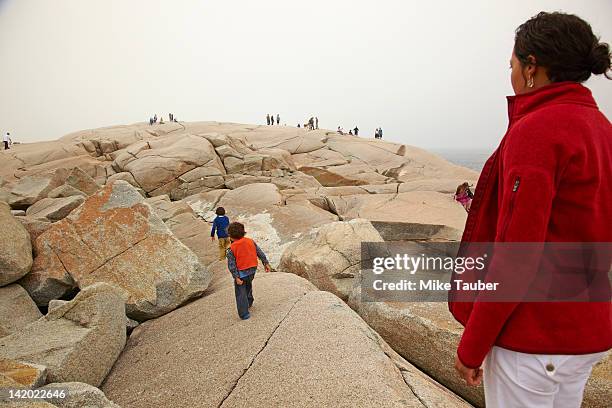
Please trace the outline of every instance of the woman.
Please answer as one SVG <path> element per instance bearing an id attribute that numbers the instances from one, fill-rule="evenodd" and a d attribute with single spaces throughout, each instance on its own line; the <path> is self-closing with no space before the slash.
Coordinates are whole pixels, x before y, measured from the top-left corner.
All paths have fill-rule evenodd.
<path id="1" fill-rule="evenodd" d="M 611 66 L 610 47 L 595 37 L 589 24 L 574 15 L 542 12 L 517 28 L 511 62 L 511 82 L 516 95 L 509 98 L 509 127 L 497 150 L 487 162 L 481 174 L 462 239 L 462 247 L 471 242 L 612 242 L 612 125 L 598 109 L 590 91 L 580 84 L 592 75 L 607 74 Z M 455 302 L 457 292 L 450 293 L 449 309 L 465 327 L 458 349 L 455 367 L 469 385 L 479 385 L 484 375 L 486 407 L 580 407 L 585 384 L 593 367 L 612 346 L 611 302 Z M 494 255 L 489 263 L 487 274 L 501 268 Z M 517 281 L 526 277 L 514 276 Z M 609 295 L 609 281 L 606 290 Z"/>

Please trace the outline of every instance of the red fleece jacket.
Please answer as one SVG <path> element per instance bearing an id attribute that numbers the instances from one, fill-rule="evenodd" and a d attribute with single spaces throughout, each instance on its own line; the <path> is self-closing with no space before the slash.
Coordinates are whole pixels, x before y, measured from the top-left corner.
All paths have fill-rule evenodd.
<path id="1" fill-rule="evenodd" d="M 462 239 L 462 245 L 472 242 L 612 242 L 612 125 L 599 110 L 589 90 L 578 83 L 565 82 L 550 85 L 526 94 L 508 97 L 509 127 L 498 148 L 488 160 L 480 176 Z M 465 366 L 479 368 L 493 345 L 520 352 L 536 354 L 588 354 L 612 349 L 612 302 L 555 302 L 543 303 L 509 302 L 453 302 L 452 291 L 449 300 L 449 310 L 465 328 L 458 349 L 458 357 Z M 495 268 L 495 256 L 488 267 Z"/>

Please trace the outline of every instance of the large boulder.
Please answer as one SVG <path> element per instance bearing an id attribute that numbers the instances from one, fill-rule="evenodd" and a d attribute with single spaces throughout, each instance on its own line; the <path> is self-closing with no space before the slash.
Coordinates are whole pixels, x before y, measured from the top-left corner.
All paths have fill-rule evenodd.
<path id="1" fill-rule="evenodd" d="M 4 286 L 16 281 L 29 272 L 32 266 L 32 247 L 29 234 L 24 227 L 11 213 L 9 206 L 5 202 L 0 202 L 0 225 L 2 225 L 2 230 L 0 233 L 0 246 L 2 250 L 0 253 L 0 286 Z"/>
<path id="2" fill-rule="evenodd" d="M 61 298 L 77 286 L 82 288 L 97 282 L 106 282 L 123 289 L 127 295 L 126 309 L 129 316 L 136 320 L 143 320 L 159 316 L 202 294 L 208 285 L 210 276 L 194 254 L 174 236 L 161 219 L 136 190 L 133 186 L 123 181 L 116 181 L 87 199 L 83 205 L 39 236 L 35 243 L 36 256 L 32 270 L 21 282 L 31 295 L 38 305 L 46 305 L 50 300 Z"/>
<path id="3" fill-rule="evenodd" d="M 12 284 L 4 287 L 0 287 L 0 337 L 6 336 L 21 329 L 31 323 L 39 319 L 42 315 L 36 305 L 25 290 L 17 284 Z"/>
<path id="4" fill-rule="evenodd" d="M 341 406 L 420 407 L 424 406 L 467 407 L 465 403 L 400 358 L 352 311 L 333 294 L 316 291 L 311 284 L 291 274 L 273 273 L 256 277 L 254 284 L 255 302 L 250 320 L 240 322 L 234 308 L 234 289 L 229 286 L 158 319 L 146 322 L 135 329 L 124 351 L 106 380 L 102 388 L 106 395 L 120 405 L 136 408 L 155 406 L 173 407 L 194 406 L 206 407 Z"/>
<path id="5" fill-rule="evenodd" d="M 26 176 L 14 183 L 9 196 L 9 203 L 12 209 L 25 209 L 43 198 L 47 197 L 47 194 L 64 183 L 69 172 L 66 168 L 61 168 L 49 173 L 29 176 Z"/>
<path id="6" fill-rule="evenodd" d="M 46 219 L 52 222 L 58 221 L 66 217 L 73 210 L 85 201 L 84 197 L 77 195 L 59 198 L 43 198 L 27 209 L 26 216 L 37 219 Z"/>
<path id="7" fill-rule="evenodd" d="M 65 185 L 69 186 L 86 194 L 87 195 L 91 195 L 95 193 L 100 187 L 96 181 L 88 174 L 78 167 L 76 167 L 71 170 L 65 181 Z"/>
<path id="8" fill-rule="evenodd" d="M 348 222 L 336 222 L 325 225 L 315 230 L 291 244 L 285 249 L 280 262 L 279 269 L 296 274 L 307 279 L 320 289 L 333 293 L 342 299 L 347 300 L 352 290 L 355 280 L 359 281 L 359 276 L 361 265 L 361 242 L 383 242 L 381 237 L 368 220 L 356 219 Z"/>
<path id="9" fill-rule="evenodd" d="M 85 383 L 73 382 L 65 382 L 63 383 L 52 383 L 42 387 L 42 390 L 52 391 L 57 390 L 66 392 L 67 397 L 56 397 L 47 398 L 46 401 L 59 408 L 121 408 L 109 400 L 108 400 L 102 391 L 97 388 Z"/>
<path id="10" fill-rule="evenodd" d="M 33 218 L 25 216 L 18 216 L 17 219 L 25 228 L 28 233 L 33 247 L 35 242 L 38 237 L 52 226 L 52 223 L 47 219 L 43 219 Z"/>
<path id="11" fill-rule="evenodd" d="M 106 283 L 98 283 L 84 289 L 71 301 L 54 309 L 37 321 L 8 336 L 0 338 L 0 357 L 46 366 L 48 371 L 47 378 L 49 382 L 66 382 L 70 381 L 83 382 L 96 386 L 100 385 L 124 347 L 126 339 L 124 299 L 122 291 Z"/>

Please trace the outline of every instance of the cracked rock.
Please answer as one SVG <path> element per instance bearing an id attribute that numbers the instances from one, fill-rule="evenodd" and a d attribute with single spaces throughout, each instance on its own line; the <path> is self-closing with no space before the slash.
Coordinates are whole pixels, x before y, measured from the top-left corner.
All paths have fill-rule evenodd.
<path id="1" fill-rule="evenodd" d="M 327 224 L 299 239 L 284 250 L 278 269 L 296 274 L 307 279 L 320 289 L 333 293 L 342 299 L 346 301 L 353 288 L 355 277 L 359 275 L 361 256 L 361 242 L 383 242 L 381 236 L 368 220 L 355 219 L 348 222 L 336 222 Z"/>
<path id="2" fill-rule="evenodd" d="M 66 218 L 55 224 L 37 238 L 35 245 L 36 256 L 32 270 L 21 282 L 39 306 L 46 306 L 50 300 L 63 297 L 76 287 L 83 288 L 96 282 L 107 282 L 124 290 L 127 294 L 126 309 L 129 317 L 139 321 L 157 317 L 174 309 L 188 300 L 201 295 L 208 285 L 211 276 L 192 252 L 175 237 L 161 219 L 132 186 L 125 181 L 116 181 L 87 199 L 85 203 Z"/>

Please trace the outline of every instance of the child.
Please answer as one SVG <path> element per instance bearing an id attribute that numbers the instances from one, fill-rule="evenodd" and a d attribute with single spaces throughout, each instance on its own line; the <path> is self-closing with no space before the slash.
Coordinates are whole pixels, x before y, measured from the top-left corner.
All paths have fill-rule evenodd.
<path id="1" fill-rule="evenodd" d="M 216 210 L 217 217 L 214 219 L 211 232 L 211 241 L 215 241 L 215 231 L 218 238 L 219 256 L 219 260 L 224 260 L 226 255 L 226 251 L 230 244 L 227 229 L 230 223 L 229 218 L 225 214 L 225 209 L 222 207 L 218 207 Z"/>
<path id="2" fill-rule="evenodd" d="M 250 318 L 249 308 L 252 306 L 254 300 L 252 292 L 252 282 L 257 271 L 258 259 L 263 263 L 266 272 L 270 272 L 271 268 L 265 254 L 257 245 L 254 241 L 249 238 L 244 237 L 245 233 L 244 225 L 237 222 L 232 222 L 227 229 L 232 243 L 227 251 L 228 268 L 234 279 L 235 294 L 238 314 L 242 320 L 246 320 Z"/>
<path id="3" fill-rule="evenodd" d="M 455 200 L 457 201 L 465 208 L 466 212 L 469 212 L 472 200 L 473 195 L 471 191 L 467 182 L 465 182 L 457 187 L 456 193 L 454 196 Z"/>

